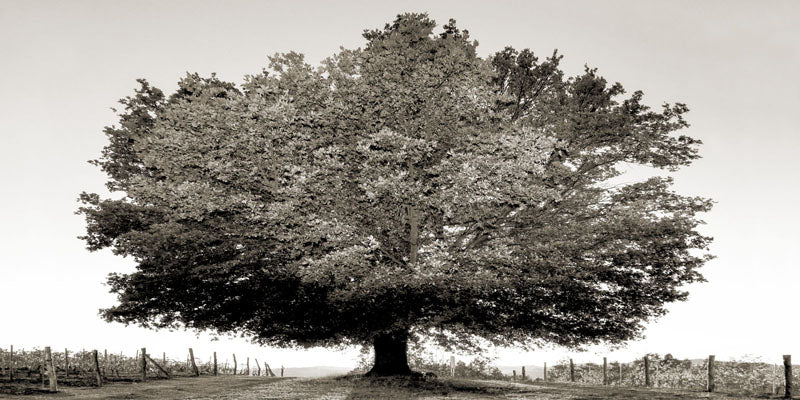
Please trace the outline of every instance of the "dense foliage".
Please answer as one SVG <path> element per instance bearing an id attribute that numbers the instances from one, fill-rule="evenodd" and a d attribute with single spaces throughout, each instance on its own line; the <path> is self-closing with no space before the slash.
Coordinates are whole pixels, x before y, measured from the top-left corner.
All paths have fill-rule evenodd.
<path id="1" fill-rule="evenodd" d="M 641 91 L 625 97 L 621 84 L 610 84 L 592 68 L 577 77 L 564 78 L 558 53 L 541 61 L 529 51 L 507 48 L 486 59 L 476 56 L 476 43 L 451 20 L 439 33 L 426 15 L 404 14 L 383 29 L 365 31 L 366 46 L 353 50 L 343 49 L 314 69 L 296 52 L 273 56 L 268 69 L 237 84 L 189 73 L 169 97 L 144 81 L 133 96 L 123 99 L 119 124 L 104 131 L 110 140 L 97 164 L 109 175 L 108 188 L 119 195 L 109 199 L 85 192 L 82 196 L 89 250 L 108 249 L 136 260 L 136 273 L 110 275 L 109 282 L 120 303 L 102 311 L 106 319 L 155 327 L 181 326 L 244 335 L 272 345 L 321 345 L 369 343 L 382 334 L 398 338 L 425 336 L 445 345 L 470 346 L 483 339 L 496 343 L 532 346 L 544 342 L 573 346 L 598 342 L 618 343 L 636 336 L 645 321 L 664 313 L 664 304 L 686 298 L 682 285 L 703 280 L 697 270 L 709 257 L 701 253 L 711 240 L 697 232 L 697 214 L 709 210 L 710 200 L 673 193 L 670 178 L 656 177 L 630 184 L 609 184 L 624 163 L 674 170 L 696 160 L 698 141 L 675 132 L 687 126 L 685 104 L 665 105 L 657 112 L 644 105 Z"/>

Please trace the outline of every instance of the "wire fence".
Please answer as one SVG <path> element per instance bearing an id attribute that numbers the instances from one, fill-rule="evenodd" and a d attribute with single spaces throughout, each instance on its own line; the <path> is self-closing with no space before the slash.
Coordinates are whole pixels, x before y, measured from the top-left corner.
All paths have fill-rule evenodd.
<path id="1" fill-rule="evenodd" d="M 576 364 L 570 359 L 561 360 L 549 368 L 545 367 L 545 380 L 555 382 L 573 382 L 586 384 L 670 388 L 752 394 L 773 394 L 791 391 L 791 383 L 800 380 L 800 369 L 791 365 L 790 357 L 784 356 L 784 363 L 779 364 L 770 363 L 760 358 L 726 361 L 717 361 L 713 355 L 703 359 L 677 359 L 670 355 L 649 354 L 641 358 L 628 363 L 610 362 Z"/>
<path id="2" fill-rule="evenodd" d="M 189 348 L 186 359 L 169 359 L 163 351 L 160 355 L 149 354 L 145 348 L 136 351 L 133 357 L 120 353 L 110 353 L 106 351 L 88 350 L 72 351 L 65 349 L 61 351 L 51 351 L 50 347 L 15 350 L 13 346 L 6 348 L 0 347 L 0 387 L 4 381 L 12 385 L 6 385 L 12 393 L 27 385 L 42 385 L 52 391 L 57 391 L 57 385 L 72 386 L 100 386 L 108 382 L 142 381 L 150 379 L 168 379 L 178 376 L 221 375 L 276 376 L 267 362 L 261 361 L 254 357 L 242 357 L 237 360 L 236 354 L 232 354 L 234 362 L 218 362 L 216 351 L 202 359 L 196 356 L 193 349 Z M 278 372 L 283 376 L 283 366 Z"/>

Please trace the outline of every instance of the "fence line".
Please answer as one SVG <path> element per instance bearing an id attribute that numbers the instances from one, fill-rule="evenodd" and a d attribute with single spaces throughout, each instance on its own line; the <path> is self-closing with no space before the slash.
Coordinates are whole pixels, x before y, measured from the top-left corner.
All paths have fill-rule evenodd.
<path id="1" fill-rule="evenodd" d="M 630 363 L 611 362 L 613 368 L 616 363 L 616 373 L 611 373 L 607 357 L 602 357 L 602 365 L 590 364 L 576 365 L 571 358 L 550 368 L 544 363 L 542 373 L 544 381 L 566 381 L 607 385 L 650 386 L 700 389 L 713 392 L 721 388 L 736 388 L 765 393 L 768 386 L 771 395 L 783 391 L 785 398 L 790 398 L 793 390 L 794 371 L 800 371 L 792 368 L 791 355 L 783 355 L 783 371 L 778 371 L 777 365 L 763 362 L 717 361 L 713 354 L 704 360 L 679 360 L 668 355 L 648 354 Z M 255 359 L 257 369 L 250 370 L 250 356 L 246 357 L 245 369 L 241 373 L 234 352 L 232 368 L 218 364 L 216 351 L 207 363 L 199 363 L 192 348 L 188 348 L 187 362 L 168 360 L 162 351 L 161 363 L 156 362 L 144 347 L 137 351 L 134 358 L 111 354 L 104 350 L 101 364 L 98 350 L 71 352 L 65 348 L 63 353 L 52 352 L 50 347 L 26 352 L 23 348 L 15 352 L 13 345 L 7 350 L 0 348 L 0 380 L 4 377 L 10 382 L 40 383 L 51 392 L 58 391 L 59 378 L 64 383 L 100 386 L 109 381 L 144 381 L 148 379 L 147 372 L 152 369 L 157 374 L 150 378 L 170 379 L 174 376 L 191 376 L 227 374 L 275 377 L 268 363 L 264 362 L 263 375 L 260 363 Z M 521 377 L 523 381 L 531 379 L 523 365 Z M 517 380 L 517 371 L 513 370 L 512 379 Z M 280 376 L 284 376 L 284 366 L 280 367 Z"/>
<path id="2" fill-rule="evenodd" d="M 791 398 L 793 387 L 793 381 L 800 378 L 794 375 L 791 360 L 791 355 L 783 355 L 783 371 L 778 371 L 777 366 L 761 361 L 717 361 L 715 355 L 709 355 L 707 359 L 693 360 L 679 360 L 668 355 L 648 354 L 630 363 L 612 362 L 610 370 L 607 357 L 602 357 L 602 364 L 587 363 L 580 365 L 574 363 L 572 359 L 566 359 L 549 368 L 545 361 L 542 370 L 542 380 L 550 382 L 574 382 L 607 385 L 681 388 L 696 389 L 712 392 L 733 389 L 759 393 L 783 394 L 785 398 Z M 516 371 L 513 372 L 511 379 L 516 379 Z"/>
<path id="3" fill-rule="evenodd" d="M 98 350 L 71 351 L 65 348 L 63 353 L 51 351 L 50 346 L 26 352 L 23 348 L 16 351 L 11 344 L 8 349 L 0 348 L 0 381 L 12 382 L 22 384 L 37 384 L 41 381 L 42 389 L 52 392 L 57 392 L 59 383 L 72 386 L 102 386 L 105 382 L 124 381 L 145 381 L 149 379 L 170 379 L 175 376 L 199 376 L 203 374 L 216 376 L 220 374 L 275 377 L 266 362 L 264 362 L 264 373 L 256 360 L 258 369 L 249 369 L 249 356 L 244 371 L 237 368 L 236 355 L 233 354 L 234 361 L 233 368 L 228 368 L 227 361 L 224 366 L 218 364 L 216 351 L 206 364 L 196 358 L 193 349 L 188 347 L 187 362 L 168 359 L 163 351 L 160 363 L 153 359 L 145 347 L 137 350 L 134 358 L 125 356 L 121 353 L 109 355 L 107 350 L 103 350 L 102 361 Z M 156 373 L 148 377 L 148 370 Z"/>

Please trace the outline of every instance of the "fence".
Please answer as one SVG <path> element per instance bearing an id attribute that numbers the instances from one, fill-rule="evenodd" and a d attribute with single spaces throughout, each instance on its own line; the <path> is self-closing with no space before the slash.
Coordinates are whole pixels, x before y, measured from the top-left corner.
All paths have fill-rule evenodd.
<path id="1" fill-rule="evenodd" d="M 679 360 L 670 355 L 648 354 L 641 358 L 628 363 L 610 362 L 604 357 L 601 363 L 575 364 L 572 359 L 564 359 L 549 369 L 545 362 L 543 369 L 543 380 L 551 382 L 570 382 L 607 385 L 675 388 L 707 391 L 744 392 L 751 394 L 776 394 L 783 393 L 785 398 L 790 398 L 792 394 L 792 383 L 798 381 L 800 369 L 792 367 L 790 355 L 783 355 L 782 364 L 771 364 L 761 360 L 741 361 L 717 361 L 714 354 L 705 359 Z M 516 370 L 512 379 L 516 379 Z M 525 380 L 524 367 L 522 376 Z"/>
<path id="2" fill-rule="evenodd" d="M 240 365 L 233 353 L 233 363 L 229 366 L 228 362 L 218 363 L 216 352 L 208 356 L 208 361 L 202 361 L 197 358 L 192 348 L 188 349 L 186 360 L 168 359 L 163 351 L 160 358 L 150 355 L 144 347 L 137 351 L 134 357 L 126 356 L 122 353 L 117 354 L 92 350 L 53 352 L 49 346 L 42 349 L 36 348 L 27 351 L 23 349 L 15 350 L 13 345 L 6 349 L 0 347 L 0 381 L 13 382 L 20 384 L 37 384 L 41 381 L 42 387 L 52 392 L 58 391 L 58 385 L 77 386 L 102 386 L 105 382 L 126 381 L 144 381 L 150 379 L 170 379 L 176 376 L 225 375 L 242 375 L 276 377 L 268 363 L 263 361 L 263 369 L 257 358 L 253 358 L 254 362 L 251 369 L 250 357 L 246 357 L 246 361 Z M 284 376 L 282 367 L 280 375 Z"/>
<path id="3" fill-rule="evenodd" d="M 142 347 L 133 357 L 94 350 L 73 352 L 66 349 L 62 352 L 52 352 L 50 348 L 17 351 L 11 346 L 7 349 L 0 348 L 0 380 L 25 384 L 41 384 L 43 388 L 55 392 L 60 384 L 72 386 L 102 386 L 105 382 L 124 381 L 144 381 L 148 379 L 169 379 L 175 376 L 225 375 L 276 376 L 267 362 L 260 363 L 256 357 L 252 369 L 249 356 L 241 365 L 233 353 L 233 364 L 219 364 L 216 351 L 212 353 L 206 362 L 202 362 L 196 357 L 192 348 L 188 349 L 186 360 L 168 359 L 164 352 L 158 361 Z M 790 398 L 793 390 L 792 383 L 800 379 L 800 368 L 793 368 L 790 355 L 784 355 L 781 366 L 761 361 L 719 361 L 712 355 L 706 359 L 680 360 L 668 355 L 649 354 L 630 363 L 610 362 L 604 357 L 601 363 L 575 364 L 571 358 L 563 360 L 549 369 L 545 362 L 543 370 L 543 380 L 551 382 L 569 382 L 624 386 L 662 387 L 714 391 L 745 392 L 756 394 L 783 392 L 786 398 Z M 487 365 L 457 364 L 451 359 L 449 365 L 442 363 L 442 369 L 456 376 L 460 369 L 480 371 L 481 375 L 495 375 Z M 529 379 L 523 366 L 520 379 Z M 513 379 L 517 380 L 517 373 L 513 370 Z M 279 373 L 283 377 L 283 366 Z"/>

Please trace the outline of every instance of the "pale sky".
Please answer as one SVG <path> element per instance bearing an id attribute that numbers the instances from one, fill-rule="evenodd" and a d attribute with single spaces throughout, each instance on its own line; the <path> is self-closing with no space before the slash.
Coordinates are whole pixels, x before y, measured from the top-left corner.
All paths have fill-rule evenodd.
<path id="1" fill-rule="evenodd" d="M 402 12 L 427 12 L 442 26 L 451 16 L 479 42 L 482 57 L 509 45 L 547 56 L 556 48 L 565 56 L 562 65 L 568 75 L 579 74 L 586 63 L 610 81 L 620 81 L 630 92 L 641 88 L 649 105 L 680 101 L 689 104 L 692 127 L 683 132 L 704 141 L 701 160 L 676 175 L 676 190 L 683 194 L 712 197 L 717 203 L 701 231 L 715 237 L 711 252 L 718 257 L 701 270 L 709 282 L 690 286 L 690 300 L 669 306 L 670 314 L 648 325 L 644 338 L 612 353 L 602 347 L 580 354 L 551 349 L 528 353 L 510 349 L 496 351 L 499 365 L 539 364 L 570 356 L 580 361 L 595 361 L 602 356 L 626 361 L 647 352 L 671 353 L 680 357 L 701 358 L 714 353 L 719 360 L 753 354 L 775 362 L 784 354 L 800 355 L 798 304 L 800 273 L 797 260 L 800 181 L 800 1 L 440 1 L 436 2 L 320 1 L 0 1 L 0 311 L 0 347 L 96 348 L 133 354 L 140 347 L 182 359 L 190 345 L 201 360 L 213 351 L 256 357 L 274 366 L 353 365 L 356 351 L 271 349 L 250 345 L 243 338 L 211 342 L 190 332 L 157 332 L 100 321 L 96 311 L 115 302 L 103 284 L 109 272 L 131 271 L 133 263 L 105 252 L 89 253 L 76 237 L 84 233 L 83 217 L 74 215 L 80 191 L 104 192 L 105 175 L 85 161 L 96 158 L 107 141 L 101 129 L 117 121 L 111 109 L 121 97 L 132 94 L 136 78 L 143 77 L 169 94 L 186 71 L 217 75 L 234 83 L 266 66 L 266 55 L 291 50 L 304 53 L 313 65 L 343 47 L 362 46 L 361 30 L 381 27 Z"/>

